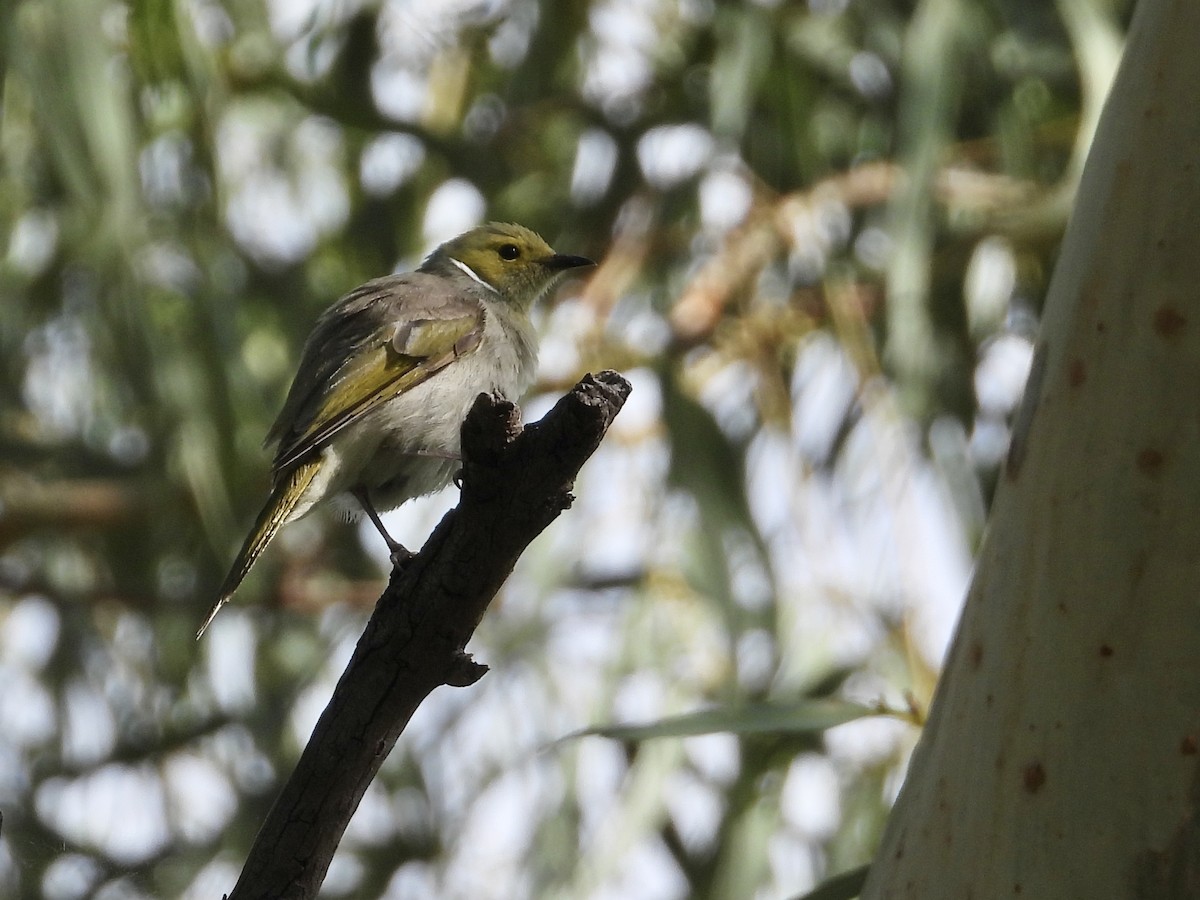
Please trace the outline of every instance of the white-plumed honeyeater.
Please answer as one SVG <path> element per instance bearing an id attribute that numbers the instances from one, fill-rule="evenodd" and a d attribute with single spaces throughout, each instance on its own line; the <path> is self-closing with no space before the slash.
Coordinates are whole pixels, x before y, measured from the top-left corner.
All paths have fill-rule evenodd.
<path id="1" fill-rule="evenodd" d="M 304 515 L 320 502 L 331 499 L 353 514 L 355 500 L 388 543 L 396 562 L 410 554 L 387 534 L 377 514 L 447 485 L 459 467 L 460 427 L 478 394 L 493 391 L 515 400 L 531 385 L 536 369 L 537 339 L 528 314 L 531 306 L 564 271 L 593 264 L 587 258 L 556 254 L 539 235 L 519 225 L 491 223 L 476 228 L 439 246 L 416 271 L 372 280 L 341 298 L 319 317 L 305 345 L 296 376 L 266 442 L 276 444 L 271 493 L 220 588 L 216 603 L 196 636 L 201 635 L 282 525 Z"/>

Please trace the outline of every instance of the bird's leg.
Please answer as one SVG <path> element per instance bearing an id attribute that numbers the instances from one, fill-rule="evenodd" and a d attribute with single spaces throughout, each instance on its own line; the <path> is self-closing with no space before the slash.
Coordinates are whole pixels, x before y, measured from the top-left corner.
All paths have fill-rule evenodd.
<path id="1" fill-rule="evenodd" d="M 369 499 L 368 490 L 364 487 L 358 487 L 351 490 L 350 492 L 360 504 L 368 518 L 379 532 L 387 544 L 390 550 L 390 558 L 394 566 L 398 568 L 402 567 L 415 555 L 399 542 L 390 536 Z"/>

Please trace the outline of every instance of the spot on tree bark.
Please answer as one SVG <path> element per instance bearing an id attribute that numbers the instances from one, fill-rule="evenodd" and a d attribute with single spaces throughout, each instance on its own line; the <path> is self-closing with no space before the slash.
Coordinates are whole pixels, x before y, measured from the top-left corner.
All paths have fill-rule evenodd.
<path id="1" fill-rule="evenodd" d="M 1168 339 L 1176 337 L 1184 330 L 1187 324 L 1187 318 L 1172 306 L 1162 305 L 1154 312 L 1153 323 L 1155 331 L 1161 336 Z"/>
<path id="2" fill-rule="evenodd" d="M 1165 461 L 1165 455 L 1160 451 L 1153 448 L 1144 448 L 1136 455 L 1136 464 L 1138 469 L 1144 474 L 1150 477 L 1155 477 L 1160 474 L 1163 465 Z"/>
<path id="3" fill-rule="evenodd" d="M 1045 769 L 1040 762 L 1034 762 L 1029 764 L 1023 769 L 1022 776 L 1023 784 L 1026 791 L 1031 794 L 1038 793 L 1045 783 L 1046 777 Z"/>
<path id="4" fill-rule="evenodd" d="M 1068 369 L 1068 383 L 1073 388 L 1079 388 L 1086 380 L 1086 366 L 1082 359 L 1076 357 L 1071 360 Z"/>
<path id="5" fill-rule="evenodd" d="M 979 670 L 984 656 L 984 648 L 982 642 L 976 641 L 971 645 L 970 654 L 970 663 L 972 670 Z"/>

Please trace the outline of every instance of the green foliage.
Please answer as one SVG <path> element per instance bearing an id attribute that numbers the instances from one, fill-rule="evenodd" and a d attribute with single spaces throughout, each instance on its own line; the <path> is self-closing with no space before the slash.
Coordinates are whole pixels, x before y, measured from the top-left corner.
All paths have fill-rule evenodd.
<path id="1" fill-rule="evenodd" d="M 862 866 L 829 879 L 813 890 L 796 899 L 798 900 L 851 900 L 858 897 L 866 881 L 869 870 L 869 866 Z"/>
<path id="2" fill-rule="evenodd" d="M 326 883 L 330 896 L 785 897 L 868 860 L 916 729 L 872 711 L 927 704 L 1002 451 L 1057 242 L 1131 3 L 955 0 L 762 2 L 576 0 L 462 4 L 21 0 L 0 5 L 0 802 L 0 894 L 7 896 L 219 896 L 224 893 L 381 588 L 383 547 L 329 515 L 291 524 L 202 644 L 189 640 L 264 494 L 268 458 L 259 448 L 316 315 L 338 295 L 373 276 L 414 265 L 436 242 L 483 219 L 516 220 L 541 232 L 556 249 L 602 260 L 593 278 L 566 284 L 542 313 L 543 372 L 530 415 L 585 370 L 617 366 L 634 377 L 634 399 L 578 484 L 578 504 L 529 551 L 472 648 L 493 670 L 471 690 L 435 692 L 381 771 Z M 397 515 L 405 542 L 421 543 L 452 495 Z M 853 872 L 810 896 L 852 897 Z M 566 733 L 616 738 L 554 743 Z"/>
<path id="3" fill-rule="evenodd" d="M 654 738 L 692 736 L 715 733 L 784 735 L 820 733 L 828 729 L 876 713 L 869 707 L 846 702 L 815 701 L 789 706 L 755 704 L 744 708 L 726 707 L 660 719 L 650 724 L 632 725 L 593 726 L 567 736 L 569 738 L 596 735 L 622 741 L 641 741 Z"/>

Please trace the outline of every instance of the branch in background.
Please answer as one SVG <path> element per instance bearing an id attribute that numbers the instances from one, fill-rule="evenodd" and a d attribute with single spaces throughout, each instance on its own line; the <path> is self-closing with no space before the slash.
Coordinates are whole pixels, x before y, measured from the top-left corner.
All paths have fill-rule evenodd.
<path id="1" fill-rule="evenodd" d="M 15 542 L 36 528 L 71 529 L 99 529 L 132 522 L 145 515 L 150 495 L 145 480 L 132 477 L 62 479 L 47 481 L 24 477 L 0 477 L 0 546 Z"/>
<path id="2" fill-rule="evenodd" d="M 792 248 L 798 238 L 796 220 L 813 215 L 823 204 L 836 203 L 853 210 L 882 206 L 904 185 L 905 171 L 897 164 L 882 161 L 866 163 L 825 179 L 804 190 L 786 194 L 756 205 L 746 221 L 726 237 L 724 245 L 689 281 L 669 312 L 675 342 L 686 349 L 710 338 L 727 305 L 779 255 Z M 983 233 L 1007 212 L 1027 205 L 1045 189 L 1031 182 L 961 167 L 945 166 L 934 177 L 934 198 L 959 225 L 961 233 Z M 602 285 L 601 279 L 614 254 L 610 254 L 590 283 Z M 1012 214 L 1009 228 L 1016 230 L 1021 225 Z"/>
<path id="3" fill-rule="evenodd" d="M 460 503 L 442 521 L 419 554 L 392 576 L 314 733 L 255 841 L 230 900 L 266 898 L 296 900 L 316 896 L 339 841 L 363 794 L 417 707 L 439 685 L 468 686 L 486 673 L 463 649 L 524 548 L 572 502 L 571 487 L 580 467 L 592 455 L 631 390 L 627 380 L 609 371 L 584 377 L 541 421 L 522 430 L 518 408 L 506 401 L 481 395 L 465 422 L 462 437 L 464 463 Z"/>

